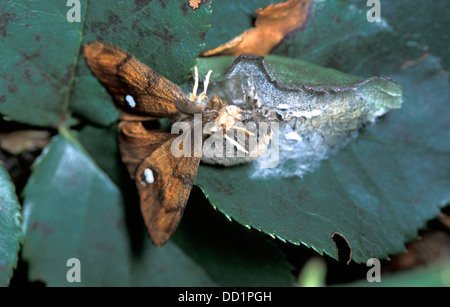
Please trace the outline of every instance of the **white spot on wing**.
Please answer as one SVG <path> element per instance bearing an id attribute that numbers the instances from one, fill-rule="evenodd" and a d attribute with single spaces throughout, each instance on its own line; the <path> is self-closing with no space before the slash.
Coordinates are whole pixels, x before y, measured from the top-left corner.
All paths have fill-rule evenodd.
<path id="1" fill-rule="evenodd" d="M 147 183 L 152 183 L 154 182 L 154 178 L 152 170 L 147 168 L 144 172 L 145 179 Z"/>
<path id="2" fill-rule="evenodd" d="M 130 107 L 134 108 L 136 105 L 136 103 L 134 99 L 131 95 L 127 95 L 125 98 L 128 103 Z"/>

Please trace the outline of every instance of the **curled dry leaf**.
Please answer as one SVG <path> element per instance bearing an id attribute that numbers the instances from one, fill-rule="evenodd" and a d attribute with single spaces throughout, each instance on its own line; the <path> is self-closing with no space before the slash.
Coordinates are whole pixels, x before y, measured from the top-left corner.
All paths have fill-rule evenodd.
<path id="1" fill-rule="evenodd" d="M 189 0 L 189 5 L 193 10 L 194 8 L 194 10 L 199 8 L 201 3 L 201 0 Z"/>
<path id="2" fill-rule="evenodd" d="M 20 130 L 7 133 L 0 133 L 0 148 L 5 150 L 12 154 L 18 154 L 26 150 L 32 150 L 41 149 L 45 147 L 50 141 L 50 134 L 48 131 L 28 130 Z"/>
<path id="3" fill-rule="evenodd" d="M 272 4 L 265 8 L 256 10 L 257 18 L 255 23 L 255 27 L 248 30 L 239 35 L 230 41 L 212 50 L 203 53 L 202 56 L 233 55 L 247 54 L 260 55 L 266 55 L 277 45 L 281 42 L 285 35 L 303 26 L 307 18 L 311 0 L 290 0 L 276 5 Z"/>

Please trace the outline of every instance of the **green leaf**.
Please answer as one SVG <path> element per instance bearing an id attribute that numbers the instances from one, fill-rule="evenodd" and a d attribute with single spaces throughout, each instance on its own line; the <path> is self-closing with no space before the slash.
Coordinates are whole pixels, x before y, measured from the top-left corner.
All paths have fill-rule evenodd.
<path id="1" fill-rule="evenodd" d="M 118 144 L 117 125 L 114 124 L 109 127 L 99 127 L 88 125 L 84 127 L 79 131 L 78 138 L 80 142 L 92 158 L 96 161 L 98 165 L 109 177 L 116 185 L 120 186 L 121 181 L 121 177 L 127 174 L 121 174 L 120 165 L 120 154 Z"/>
<path id="2" fill-rule="evenodd" d="M 129 270 L 130 258 L 128 251 L 128 240 L 124 229 L 124 217 L 121 194 L 117 188 L 86 154 L 79 144 L 70 134 L 55 137 L 37 164 L 24 191 L 24 221 L 25 237 L 22 255 L 29 265 L 29 279 L 34 280 L 42 280 L 50 286 L 63 286 L 78 285 L 69 283 L 66 278 L 66 273 L 71 268 L 66 266 L 68 259 L 75 258 L 80 259 L 82 286 L 118 286 L 130 284 Z"/>
<path id="3" fill-rule="evenodd" d="M 65 1 L 51 1 L 39 2 L 27 0 L 19 2 L 3 1 L 0 6 L 2 24 L 0 34 L 0 94 L 0 112 L 14 120 L 36 125 L 49 126 L 55 126 L 64 112 L 67 111 L 69 95 L 71 90 L 72 77 L 74 73 L 81 41 L 80 36 L 82 29 L 82 23 L 68 23 L 65 17 L 66 8 Z"/>
<path id="4" fill-rule="evenodd" d="M 173 241 L 162 247 L 154 247 L 147 236 L 138 207 L 136 190 L 122 185 L 126 202 L 118 189 L 87 154 L 71 133 L 64 131 L 61 135 L 55 137 L 39 160 L 25 189 L 24 216 L 25 239 L 23 250 L 23 259 L 29 263 L 29 280 L 41 280 L 51 286 L 123 286 L 201 286 L 224 285 L 270 285 L 274 282 L 280 285 L 292 285 L 291 268 L 277 248 L 260 236 L 253 234 L 242 234 L 242 229 L 234 227 L 208 205 L 203 195 L 198 191 L 188 206 L 187 212 Z M 69 283 L 66 279 L 67 270 L 66 261 L 71 258 L 79 258 L 81 266 L 81 283 Z M 238 262 L 233 255 L 235 250 L 240 250 Z M 224 249 L 230 251 L 229 257 L 222 253 Z M 261 264 L 272 267 L 267 271 Z M 104 133 L 114 134 L 111 129 Z M 85 138 L 92 133 L 83 133 Z M 205 220 L 200 225 L 198 220 Z M 210 229 L 205 232 L 203 227 Z"/>
<path id="5" fill-rule="evenodd" d="M 14 185 L 11 181 L 7 172 L 0 163 L 0 287 L 8 286 L 10 279 L 13 274 L 13 269 L 16 267 L 18 259 L 18 253 L 20 248 L 20 244 L 22 240 L 21 217 L 20 205 L 17 198 Z"/>
<path id="6" fill-rule="evenodd" d="M 121 1 L 105 0 L 100 2 L 81 0 L 81 22 L 68 23 L 66 15 L 70 8 L 66 6 L 66 1 L 48 1 L 44 3 L 28 0 L 17 2 L 3 2 L 0 6 L 1 16 L 3 21 L 0 34 L 0 77 L 0 112 L 14 120 L 41 126 L 57 126 L 70 111 L 101 125 L 108 125 L 117 119 L 118 114 L 109 95 L 88 69 L 80 53 L 82 45 L 90 41 L 99 40 L 117 45 L 129 51 L 150 67 L 176 83 L 182 83 L 186 81 L 200 51 L 203 47 L 202 41 L 209 27 L 210 4 L 203 4 L 200 9 L 193 11 L 184 0 L 157 1 Z"/>
<path id="7" fill-rule="evenodd" d="M 338 253 L 332 239 L 334 234 L 345 237 L 352 251 L 352 258 L 357 262 L 366 262 L 370 257 L 381 258 L 404 251 L 404 242 L 414 239 L 419 228 L 423 227 L 428 220 L 438 215 L 440 207 L 447 205 L 450 199 L 449 189 L 450 179 L 449 121 L 436 114 L 446 114 L 450 111 L 448 103 L 449 91 L 447 77 L 442 73 L 437 58 L 430 57 L 424 61 L 407 69 L 399 70 L 392 77 L 398 80 L 404 89 L 407 100 L 403 109 L 392 112 L 371 127 L 355 142 L 336 155 L 322 162 L 319 168 L 303 177 L 279 178 L 275 177 L 250 179 L 253 167 L 248 165 L 223 169 L 210 166 L 201 166 L 196 181 L 214 206 L 227 216 L 248 227 L 254 228 L 285 241 L 308 246 L 319 252 L 337 258 Z"/>

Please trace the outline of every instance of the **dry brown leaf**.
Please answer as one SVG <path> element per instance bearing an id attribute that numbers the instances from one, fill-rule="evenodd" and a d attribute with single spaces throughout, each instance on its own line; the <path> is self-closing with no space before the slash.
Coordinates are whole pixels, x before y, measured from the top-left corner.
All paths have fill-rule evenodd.
<path id="1" fill-rule="evenodd" d="M 311 0 L 290 0 L 274 5 L 273 3 L 264 9 L 257 9 L 257 17 L 254 28 L 249 29 L 228 42 L 212 50 L 203 53 L 202 56 L 233 55 L 247 54 L 260 55 L 266 55 L 277 45 L 281 42 L 285 35 L 301 27 L 306 21 Z"/>
<path id="2" fill-rule="evenodd" d="M 18 154 L 26 150 L 31 150 L 41 149 L 45 147 L 50 141 L 50 134 L 48 131 L 28 130 L 20 130 L 7 133 L 0 133 L 0 148 L 7 151 L 12 154 Z"/>
<path id="3" fill-rule="evenodd" d="M 210 4 L 212 0 L 189 0 L 188 2 L 189 6 L 192 10 L 196 10 L 200 8 L 203 4 Z"/>
<path id="4" fill-rule="evenodd" d="M 194 10 L 199 8 L 200 6 L 201 0 L 189 0 L 189 4 L 192 9 L 194 9 Z"/>

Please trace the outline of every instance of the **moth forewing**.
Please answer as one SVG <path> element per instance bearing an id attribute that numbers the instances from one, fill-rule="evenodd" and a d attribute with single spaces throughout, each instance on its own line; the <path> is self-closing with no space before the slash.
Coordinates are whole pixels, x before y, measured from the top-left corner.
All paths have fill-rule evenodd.
<path id="1" fill-rule="evenodd" d="M 129 113 L 161 117 L 173 118 L 177 116 L 179 112 L 175 106 L 175 102 L 180 101 L 189 102 L 189 99 L 179 87 L 149 68 L 128 52 L 116 46 L 101 42 L 92 42 L 84 46 L 83 53 L 89 67 L 95 75 L 113 95 L 117 106 Z"/>

